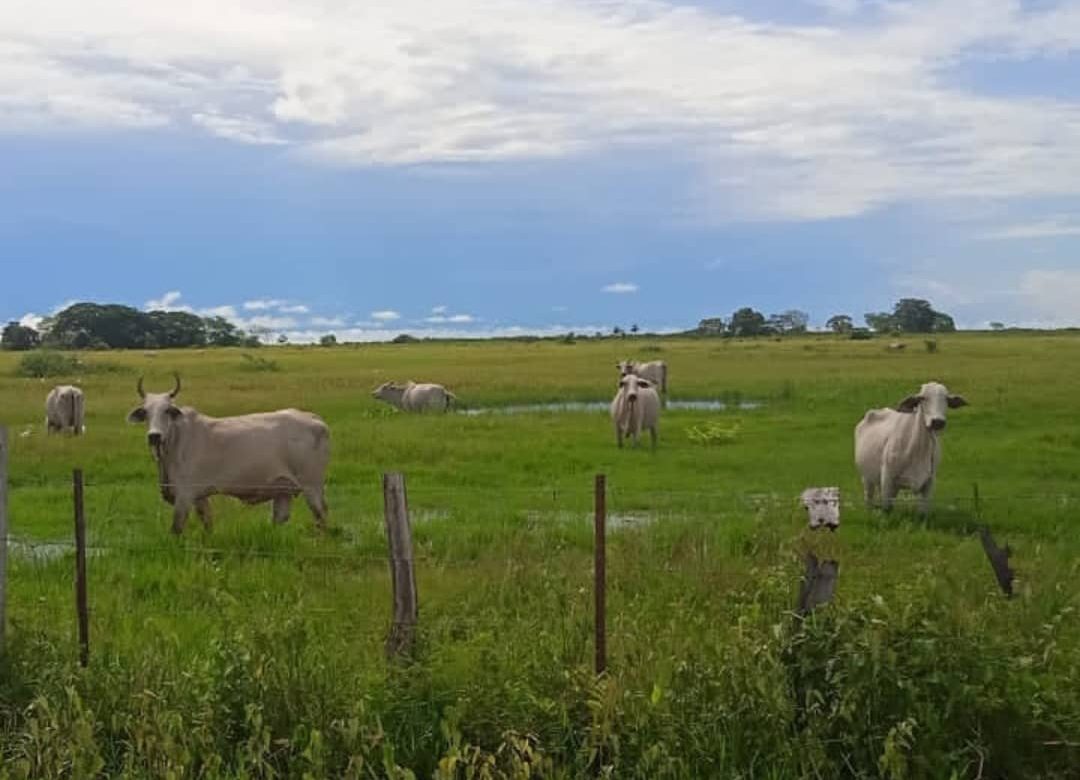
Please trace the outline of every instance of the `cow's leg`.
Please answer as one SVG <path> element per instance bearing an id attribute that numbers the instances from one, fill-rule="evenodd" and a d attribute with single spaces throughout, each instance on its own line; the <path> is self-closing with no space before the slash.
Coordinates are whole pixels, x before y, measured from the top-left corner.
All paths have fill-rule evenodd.
<path id="1" fill-rule="evenodd" d="M 177 495 L 174 502 L 173 509 L 173 514 L 172 533 L 178 535 L 183 532 L 192 504 L 189 497 Z"/>
<path id="2" fill-rule="evenodd" d="M 305 499 L 315 519 L 316 525 L 320 528 L 325 528 L 328 508 L 325 498 L 323 487 L 321 485 L 316 487 L 305 489 L 304 494 Z"/>
<path id="3" fill-rule="evenodd" d="M 894 502 L 899 492 L 899 486 L 896 480 L 883 475 L 881 487 L 881 507 L 886 513 L 892 510 Z"/>
<path id="4" fill-rule="evenodd" d="M 620 449 L 623 448 L 623 432 L 620 426 L 616 426 L 617 445 Z"/>
<path id="5" fill-rule="evenodd" d="M 291 503 L 291 497 L 288 495 L 278 495 L 273 500 L 273 507 L 272 518 L 274 523 L 278 524 L 282 524 L 288 521 L 290 515 Z"/>
<path id="6" fill-rule="evenodd" d="M 932 478 L 923 485 L 919 492 L 919 512 L 924 518 L 928 516 L 930 507 L 934 483 Z"/>
<path id="7" fill-rule="evenodd" d="M 658 434 L 655 426 L 649 429 L 650 433 L 651 441 L 651 449 L 655 450 L 657 446 L 657 442 Z"/>
<path id="8" fill-rule="evenodd" d="M 208 497 L 199 498 L 195 503 L 195 507 L 205 531 L 209 532 L 212 528 L 212 516 Z"/>
<path id="9" fill-rule="evenodd" d="M 874 506 L 875 499 L 878 485 L 875 480 L 866 478 L 862 479 L 865 505 L 869 508 Z"/>

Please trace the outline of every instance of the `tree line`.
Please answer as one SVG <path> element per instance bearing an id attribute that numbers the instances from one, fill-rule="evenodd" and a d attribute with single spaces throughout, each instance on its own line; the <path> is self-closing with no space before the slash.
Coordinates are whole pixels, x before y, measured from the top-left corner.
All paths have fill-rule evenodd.
<path id="1" fill-rule="evenodd" d="M 955 322 L 950 315 L 935 310 L 929 301 L 921 299 L 905 298 L 896 302 L 891 312 L 871 312 L 864 315 L 867 328 L 857 327 L 853 318 L 846 314 L 833 315 L 825 323 L 827 328 L 834 333 L 849 335 L 869 334 L 871 330 L 878 333 L 935 333 L 952 332 L 956 330 Z M 750 307 L 743 307 L 734 312 L 728 320 L 718 317 L 703 318 L 692 333 L 696 335 L 743 337 L 798 334 L 807 332 L 809 317 L 805 312 L 793 309 L 767 317 L 762 313 Z"/>
<path id="2" fill-rule="evenodd" d="M 186 311 L 142 311 L 128 306 L 113 304 L 77 303 L 44 320 L 37 329 L 12 321 L 4 327 L 0 341 L 2 348 L 10 350 L 29 350 L 40 346 L 61 349 L 159 349 L 184 347 L 227 346 L 258 347 L 260 343 L 259 334 L 245 332 L 222 316 L 202 317 Z"/>

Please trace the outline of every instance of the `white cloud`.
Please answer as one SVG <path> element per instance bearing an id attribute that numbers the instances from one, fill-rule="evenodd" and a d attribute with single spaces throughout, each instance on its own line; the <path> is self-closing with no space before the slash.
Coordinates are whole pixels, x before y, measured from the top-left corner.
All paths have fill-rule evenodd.
<path id="1" fill-rule="evenodd" d="M 293 317 L 287 317 L 268 315 L 259 315 L 249 318 L 239 318 L 233 321 L 242 329 L 249 330 L 253 328 L 279 331 L 297 327 L 298 323 L 297 319 Z"/>
<path id="2" fill-rule="evenodd" d="M 301 314 L 306 314 L 310 312 L 309 306 L 298 304 L 293 305 L 282 305 L 279 310 L 284 313 Z"/>
<path id="3" fill-rule="evenodd" d="M 165 311 L 186 309 L 189 307 L 177 305 L 182 296 L 181 291 L 167 291 L 158 299 L 152 299 L 145 302 L 144 309 L 151 311 L 160 310 Z"/>
<path id="4" fill-rule="evenodd" d="M 444 305 L 437 305 L 430 310 L 433 315 L 439 315 L 444 314 L 448 311 L 448 307 Z"/>
<path id="5" fill-rule="evenodd" d="M 328 317 L 316 316 L 311 319 L 309 323 L 312 327 L 341 327 L 346 325 L 346 320 L 341 317 Z"/>
<path id="6" fill-rule="evenodd" d="M 224 139 L 252 145 L 281 145 L 289 143 L 276 136 L 271 126 L 267 123 L 249 118 L 223 116 L 216 113 L 204 113 L 200 112 L 192 115 L 192 122 L 213 134 Z"/>
<path id="7" fill-rule="evenodd" d="M 602 288 L 602 292 L 616 294 L 627 294 L 636 293 L 639 288 L 637 284 L 624 282 L 617 282 L 607 285 Z"/>
<path id="8" fill-rule="evenodd" d="M 234 306 L 228 305 L 223 305 L 199 310 L 198 315 L 205 317 L 222 317 L 226 319 L 235 321 L 239 316 Z"/>
<path id="9" fill-rule="evenodd" d="M 453 315 L 436 315 L 426 318 L 425 322 L 438 324 L 440 323 L 465 324 L 475 322 L 475 318 L 471 315 L 467 314 L 455 314 Z"/>
<path id="10" fill-rule="evenodd" d="M 50 311 L 50 316 L 54 316 L 64 310 L 75 304 L 81 302 L 77 299 L 68 299 L 63 302 L 53 307 Z"/>
<path id="11" fill-rule="evenodd" d="M 243 302 L 243 309 L 250 311 L 261 311 L 278 308 L 285 305 L 285 301 L 274 299 L 257 299 Z"/>
<path id="12" fill-rule="evenodd" d="M 387 321 L 392 321 L 400 319 L 400 313 L 392 310 L 381 310 L 371 312 L 370 316 L 373 320 L 386 322 Z"/>
<path id="13" fill-rule="evenodd" d="M 28 312 L 21 317 L 18 321 L 20 325 L 36 330 L 40 329 L 41 324 L 45 318 L 32 312 Z"/>
<path id="14" fill-rule="evenodd" d="M 404 165 L 533 159 L 626 149 L 679 149 L 703 175 L 694 192 L 702 218 L 818 219 L 856 215 L 887 204 L 950 199 L 1007 199 L 1080 194 L 1080 104 L 1045 92 L 1032 80 L 1027 95 L 993 94 L 950 78 L 955 65 L 997 58 L 1041 57 L 1080 50 L 1080 5 L 1070 0 L 1032 4 L 1009 0 L 922 0 L 867 4 L 874 12 L 847 19 L 863 7 L 855 0 L 809 0 L 836 13 L 815 25 L 750 22 L 728 3 L 721 10 L 661 0 L 444 0 L 435 7 L 419 0 L 372 4 L 281 0 L 191 0 L 183 6 L 125 0 L 5 0 L 0 9 L 0 131 L 54 133 L 107 127 L 148 132 L 164 125 L 191 126 L 239 143 L 286 144 L 337 165 Z M 1072 64 L 1064 57 L 1057 64 L 1064 79 Z"/>
<path id="15" fill-rule="evenodd" d="M 551 311 L 558 313 L 564 313 L 568 311 L 568 307 L 563 305 L 556 305 L 551 307 Z"/>
<path id="16" fill-rule="evenodd" d="M 1026 239 L 1049 238 L 1072 236 L 1080 236 L 1080 219 L 1074 216 L 1066 215 L 1058 215 L 1023 223 L 1013 224 L 984 233 L 981 237 L 987 239 L 1005 240 L 1010 239 Z"/>

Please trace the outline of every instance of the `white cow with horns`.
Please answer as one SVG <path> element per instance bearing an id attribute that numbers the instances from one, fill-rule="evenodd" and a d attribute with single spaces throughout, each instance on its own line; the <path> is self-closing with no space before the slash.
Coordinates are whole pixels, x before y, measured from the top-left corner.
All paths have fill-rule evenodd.
<path id="1" fill-rule="evenodd" d="M 289 517 L 292 499 L 302 493 L 319 527 L 324 527 L 328 509 L 324 495 L 324 481 L 330 453 L 330 428 L 315 414 L 292 409 L 222 418 L 209 417 L 190 407 L 178 407 L 173 403 L 182 386 L 176 373 L 174 389 L 166 393 L 146 393 L 140 377 L 136 389 L 143 402 L 128 415 L 128 422 L 147 424 L 147 441 L 158 467 L 162 498 L 174 507 L 172 533 L 181 534 L 193 505 L 207 530 L 211 523 L 209 496 L 219 494 L 231 496 L 249 504 L 272 501 L 274 523 L 285 523 Z"/>
<path id="2" fill-rule="evenodd" d="M 610 406 L 610 413 L 615 426 L 618 447 L 623 447 L 623 438 L 629 436 L 636 448 L 642 430 L 648 430 L 651 437 L 651 445 L 654 450 L 657 443 L 660 402 L 652 382 L 633 374 L 628 374 L 620 379 L 618 391 Z"/>
<path id="3" fill-rule="evenodd" d="M 84 394 L 80 388 L 70 385 L 60 385 L 53 388 L 49 393 L 46 399 L 46 427 L 47 433 L 59 431 L 71 430 L 73 434 L 78 435 L 85 432 L 84 417 Z"/>
<path id="4" fill-rule="evenodd" d="M 900 489 L 907 489 L 919 496 L 921 513 L 927 513 L 941 455 L 940 434 L 945 430 L 947 409 L 966 406 L 968 402 L 962 396 L 951 394 L 943 384 L 932 382 L 922 385 L 918 394 L 905 398 L 895 409 L 871 409 L 855 427 L 855 461 L 862 480 L 867 504 L 873 504 L 876 493 L 880 491 L 882 509 L 890 510 Z"/>
<path id="5" fill-rule="evenodd" d="M 616 364 L 620 377 L 632 374 L 647 380 L 651 382 L 657 391 L 666 397 L 668 390 L 668 367 L 665 361 L 638 362 L 624 359 Z"/>

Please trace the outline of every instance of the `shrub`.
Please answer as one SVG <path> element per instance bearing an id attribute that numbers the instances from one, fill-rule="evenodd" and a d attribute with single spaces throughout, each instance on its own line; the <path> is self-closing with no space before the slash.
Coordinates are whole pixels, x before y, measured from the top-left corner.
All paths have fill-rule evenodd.
<path id="1" fill-rule="evenodd" d="M 260 372 L 278 372 L 280 368 L 277 362 L 271 359 L 251 355 L 247 353 L 243 353 L 242 357 L 244 358 L 245 362 L 243 366 L 244 370 Z"/>
<path id="2" fill-rule="evenodd" d="M 924 341 L 925 348 L 927 352 L 932 354 L 938 352 L 938 344 L 937 340 L 932 339 Z"/>
<path id="3" fill-rule="evenodd" d="M 850 333 L 850 340 L 871 340 L 873 336 L 872 332 L 866 328 L 853 328 Z"/>
<path id="4" fill-rule="evenodd" d="M 725 445 L 737 442 L 742 422 L 736 419 L 731 425 L 725 425 L 719 422 L 711 422 L 691 427 L 686 430 L 687 435 L 691 442 L 703 445 Z"/>
<path id="5" fill-rule="evenodd" d="M 76 357 L 55 351 L 44 350 L 27 353 L 21 358 L 16 369 L 16 374 L 23 377 L 34 378 L 42 378 L 69 375 L 76 373 L 86 367 Z"/>

